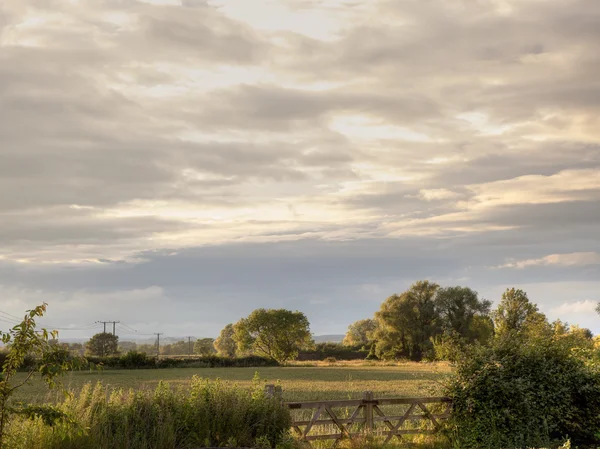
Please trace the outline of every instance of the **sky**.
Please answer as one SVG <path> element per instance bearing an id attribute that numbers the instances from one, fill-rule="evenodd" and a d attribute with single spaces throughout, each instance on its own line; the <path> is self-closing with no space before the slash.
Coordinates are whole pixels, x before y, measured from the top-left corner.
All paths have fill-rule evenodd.
<path id="1" fill-rule="evenodd" d="M 86 337 L 100 329 L 95 321 L 118 320 L 121 340 L 162 331 L 167 336 L 216 336 L 222 327 L 260 307 L 297 309 L 307 314 L 314 334 L 341 334 L 351 322 L 372 316 L 386 298 L 422 279 L 474 288 L 482 297 L 497 302 L 507 287 L 522 288 L 550 319 L 559 318 L 600 332 L 600 317 L 593 311 L 600 298 L 600 6 L 599 0 L 5 0 L 0 3 L 0 325 L 7 327 L 28 308 L 46 301 L 49 305 L 45 325 L 63 328 L 61 338 Z"/>

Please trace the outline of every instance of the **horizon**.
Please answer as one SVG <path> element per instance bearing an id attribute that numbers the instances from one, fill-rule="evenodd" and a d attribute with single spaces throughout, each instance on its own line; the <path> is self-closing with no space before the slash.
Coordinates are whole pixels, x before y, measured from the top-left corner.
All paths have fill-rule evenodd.
<path id="1" fill-rule="evenodd" d="M 285 308 L 306 313 L 314 334 L 344 334 L 351 323 L 372 316 L 388 296 L 405 291 L 416 280 L 427 279 L 445 286 L 465 285 L 497 304 L 505 288 L 521 288 L 551 321 L 558 318 L 600 333 L 600 318 L 594 309 L 600 300 L 600 101 L 597 78 L 600 67 L 600 2 L 593 0 L 527 0 L 418 0 L 356 2 L 351 0 L 37 0 L 0 3 L 0 104 L 4 112 L 0 125 L 0 326 L 7 327 L 28 308 L 47 301 L 48 315 L 39 321 L 60 328 L 61 338 L 84 338 L 99 320 L 120 320 L 135 334 L 216 336 L 227 323 L 235 322 L 257 308 Z"/>

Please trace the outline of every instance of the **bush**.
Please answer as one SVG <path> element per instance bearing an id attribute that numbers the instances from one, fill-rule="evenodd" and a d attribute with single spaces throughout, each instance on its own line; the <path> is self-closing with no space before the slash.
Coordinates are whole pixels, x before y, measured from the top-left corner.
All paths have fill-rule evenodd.
<path id="1" fill-rule="evenodd" d="M 456 448 L 505 448 L 546 447 L 569 438 L 575 446 L 600 443 L 600 372 L 575 355 L 568 347 L 550 339 L 541 339 L 527 342 L 517 337 L 494 340 L 490 347 L 473 346 L 465 349 L 457 360 L 455 376 L 448 385 L 447 394 L 453 398 L 453 413 L 448 427 Z"/>
<path id="2" fill-rule="evenodd" d="M 99 357 L 87 357 L 88 363 L 108 369 L 144 369 L 177 368 L 204 368 L 227 367 L 256 367 L 279 366 L 276 361 L 262 357 L 256 356 L 251 356 L 235 358 L 220 357 L 216 355 L 192 358 L 162 358 L 158 359 L 154 356 L 149 356 L 144 353 L 131 351 L 121 356 Z"/>
<path id="3" fill-rule="evenodd" d="M 267 397 L 258 381 L 252 391 L 218 381 L 209 381 L 194 377 L 189 388 L 172 389 L 168 384 L 161 383 L 154 392 L 110 391 L 100 383 L 93 388 L 88 384 L 78 396 L 70 396 L 58 407 L 71 417 L 73 423 L 60 423 L 51 428 L 39 420 L 15 420 L 11 422 L 7 449 L 174 449 L 183 449 L 205 447 L 274 447 L 283 441 L 291 423 L 289 412 L 277 399 Z"/>
<path id="4" fill-rule="evenodd" d="M 316 360 L 324 360 L 329 357 L 332 357 L 338 360 L 365 360 L 369 352 L 368 350 L 360 346 L 346 346 L 340 343 L 318 343 L 313 350 L 305 351 L 301 351 L 296 359 L 301 361 Z"/>
<path id="5" fill-rule="evenodd" d="M 119 365 L 124 368 L 129 369 L 142 367 L 146 367 L 150 365 L 155 363 L 154 359 L 150 357 L 145 353 L 134 351 L 130 351 L 123 355 L 119 359 Z"/>

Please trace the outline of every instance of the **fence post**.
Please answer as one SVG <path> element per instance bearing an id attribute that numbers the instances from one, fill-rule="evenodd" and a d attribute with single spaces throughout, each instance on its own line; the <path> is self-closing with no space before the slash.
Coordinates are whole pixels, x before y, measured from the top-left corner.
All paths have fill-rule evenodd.
<path id="1" fill-rule="evenodd" d="M 282 398 L 282 387 L 278 385 L 277 386 L 273 384 L 267 384 L 264 389 L 265 393 L 266 396 L 272 398 L 278 398 L 281 402 Z"/>
<path id="2" fill-rule="evenodd" d="M 365 402 L 364 406 L 365 416 L 365 421 L 366 428 L 369 433 L 373 432 L 374 425 L 373 418 L 373 400 L 374 400 L 372 391 L 367 391 L 363 393 L 363 401 Z"/>

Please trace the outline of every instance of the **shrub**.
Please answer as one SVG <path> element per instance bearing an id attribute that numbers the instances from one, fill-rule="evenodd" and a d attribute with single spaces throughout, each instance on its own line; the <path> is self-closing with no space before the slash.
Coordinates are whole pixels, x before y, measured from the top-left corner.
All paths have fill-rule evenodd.
<path id="1" fill-rule="evenodd" d="M 504 448 L 545 447 L 570 437 L 574 445 L 597 444 L 600 440 L 600 372 L 575 355 L 568 347 L 550 339 L 538 339 L 529 342 L 513 336 L 494 340 L 490 347 L 473 346 L 465 349 L 457 360 L 455 376 L 448 385 L 447 394 L 453 398 L 453 412 L 448 428 L 456 447 L 467 448 Z"/>
<path id="2" fill-rule="evenodd" d="M 326 357 L 324 361 L 328 363 L 336 363 L 337 361 L 338 360 L 334 357 Z"/>
<path id="3" fill-rule="evenodd" d="M 236 446 L 241 447 L 275 447 L 286 440 L 286 434 L 291 423 L 289 412 L 277 399 L 267 397 L 258 381 L 252 391 L 219 381 L 210 381 L 193 377 L 190 387 L 174 389 L 162 382 L 154 391 L 139 392 L 116 390 L 110 391 L 100 383 L 93 388 L 88 384 L 78 396 L 70 396 L 58 407 L 72 417 L 72 423 L 60 423 L 51 428 L 39 420 L 16 420 L 11 423 L 8 449 L 26 448 L 32 449 L 162 449 Z"/>
<path id="4" fill-rule="evenodd" d="M 360 346 L 346 346 L 340 343 L 329 343 L 319 343 L 315 345 L 314 349 L 300 352 L 297 359 L 302 361 L 313 360 L 324 360 L 328 357 L 333 357 L 339 360 L 364 360 L 368 354 L 368 350 Z"/>
<path id="5" fill-rule="evenodd" d="M 124 368 L 129 369 L 142 367 L 146 367 L 150 365 L 155 363 L 154 359 L 150 357 L 145 353 L 134 351 L 129 351 L 125 354 L 119 358 L 119 365 Z"/>
<path id="6" fill-rule="evenodd" d="M 162 358 L 158 359 L 154 356 L 149 356 L 144 353 L 131 351 L 121 356 L 99 357 L 87 357 L 88 362 L 94 365 L 101 366 L 106 369 L 143 369 L 166 368 L 184 368 L 188 367 L 203 368 L 226 367 L 255 367 L 278 366 L 276 361 L 262 357 L 256 356 L 251 356 L 235 358 L 221 357 L 216 355 L 192 358 Z"/>

